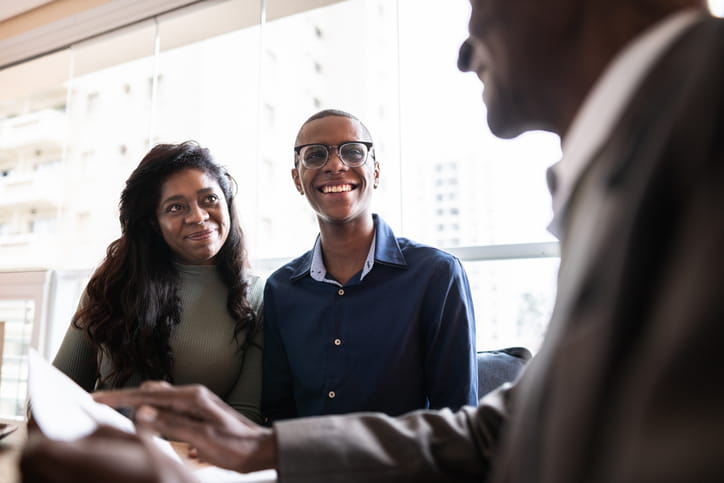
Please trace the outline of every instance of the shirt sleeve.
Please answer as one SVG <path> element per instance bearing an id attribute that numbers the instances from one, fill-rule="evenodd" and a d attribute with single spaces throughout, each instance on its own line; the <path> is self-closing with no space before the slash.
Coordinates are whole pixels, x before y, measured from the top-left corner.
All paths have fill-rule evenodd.
<path id="1" fill-rule="evenodd" d="M 445 409 L 437 411 L 416 411 L 396 418 L 376 413 L 361 413 L 338 416 L 328 416 L 281 421 L 274 424 L 279 451 L 279 480 L 288 483 L 309 483 L 323 481 L 330 483 L 350 483 L 375 481 L 380 483 L 470 481 L 482 481 L 488 472 L 490 459 L 499 438 L 500 429 L 507 416 L 509 384 L 485 396 L 478 407 L 465 406 L 456 412 Z"/>
<path id="2" fill-rule="evenodd" d="M 454 257 L 450 256 L 438 262 L 426 295 L 423 313 L 427 319 L 425 325 L 425 382 L 430 408 L 437 409 L 446 407 L 456 410 L 464 405 L 476 406 L 478 400 L 477 389 L 477 371 L 475 321 L 473 305 L 468 279 L 460 261 Z"/>
<path id="3" fill-rule="evenodd" d="M 282 340 L 279 333 L 277 315 L 275 310 L 273 290 L 268 282 L 264 291 L 265 307 L 265 320 L 264 331 L 265 345 L 263 355 L 262 411 L 263 419 L 267 424 L 277 420 L 297 417 L 297 411 L 295 403 L 292 374 Z"/>
<path id="4" fill-rule="evenodd" d="M 53 365 L 69 377 L 85 390 L 89 392 L 94 391 L 97 377 L 97 351 L 96 347 L 89 338 L 85 330 L 74 327 L 71 322 L 53 362 Z M 88 302 L 84 291 L 78 306 L 79 309 Z"/>
<path id="5" fill-rule="evenodd" d="M 243 361 L 238 379 L 225 399 L 227 404 L 249 419 L 260 424 L 262 420 L 260 408 L 261 392 L 262 356 L 264 340 L 263 327 L 264 323 L 263 300 L 263 281 L 256 277 L 250 284 L 248 290 L 248 298 L 256 317 L 260 328 L 248 345 L 243 355 Z"/>

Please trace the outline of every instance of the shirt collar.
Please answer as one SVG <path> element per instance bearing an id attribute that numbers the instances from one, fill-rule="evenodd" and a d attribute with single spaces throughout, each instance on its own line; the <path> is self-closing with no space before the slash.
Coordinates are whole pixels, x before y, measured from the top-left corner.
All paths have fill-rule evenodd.
<path id="1" fill-rule="evenodd" d="M 375 230 L 368 254 L 363 267 L 360 277 L 360 281 L 371 271 L 376 261 L 386 264 L 406 267 L 407 263 L 398 244 L 395 235 L 390 228 L 378 215 L 372 214 Z M 327 272 L 324 263 L 322 254 L 321 241 L 320 237 L 318 236 L 311 252 L 311 256 L 302 264 L 301 269 L 292 277 L 295 278 L 308 272 L 313 279 L 322 282 L 339 283 L 326 277 Z"/>
<path id="2" fill-rule="evenodd" d="M 401 268 L 407 267 L 407 262 L 400 248 L 395 235 L 392 230 L 383 219 L 374 214 L 373 218 L 375 221 L 377 242 L 376 243 L 376 248 L 375 261 L 388 265 L 397 266 Z"/>
<path id="3" fill-rule="evenodd" d="M 311 277 L 316 281 L 333 283 L 339 285 L 339 282 L 333 279 L 327 278 L 327 271 L 324 263 L 321 245 L 321 240 L 318 235 L 313 249 L 309 272 Z M 375 232 L 360 276 L 361 281 L 370 272 L 374 263 L 376 234 Z"/>
<path id="4" fill-rule="evenodd" d="M 699 9 L 687 9 L 672 15 L 653 26 L 624 48 L 609 65 L 596 83 L 580 108 L 562 142 L 563 158 L 549 169 L 549 185 L 551 186 L 554 216 L 547 230 L 559 238 L 562 231 L 562 220 L 574 189 L 581 176 L 592 160 L 596 152 L 608 137 L 636 89 L 654 63 L 669 45 L 690 26 L 704 15 Z"/>

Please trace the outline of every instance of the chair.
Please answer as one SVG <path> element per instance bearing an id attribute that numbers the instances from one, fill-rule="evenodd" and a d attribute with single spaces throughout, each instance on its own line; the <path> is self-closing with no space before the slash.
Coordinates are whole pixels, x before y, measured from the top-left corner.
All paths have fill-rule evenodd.
<path id="1" fill-rule="evenodd" d="M 514 380 L 528 361 L 532 356 L 531 352 L 527 349 L 523 347 L 512 347 L 496 350 L 481 351 L 477 352 L 478 382 L 478 398 L 482 397 L 489 392 L 506 382 L 510 382 Z"/>

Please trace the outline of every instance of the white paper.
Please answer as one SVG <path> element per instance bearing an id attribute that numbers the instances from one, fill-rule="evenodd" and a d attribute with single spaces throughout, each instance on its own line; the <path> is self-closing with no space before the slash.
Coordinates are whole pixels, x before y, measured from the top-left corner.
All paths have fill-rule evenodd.
<path id="1" fill-rule="evenodd" d="M 277 474 L 275 470 L 268 470 L 260 471 L 244 474 L 224 469 L 214 466 L 209 466 L 195 471 L 194 474 L 201 482 L 208 483 L 275 483 L 277 480 Z"/>
<path id="2" fill-rule="evenodd" d="M 29 397 L 34 418 L 43 433 L 51 439 L 72 440 L 82 437 L 92 432 L 100 422 L 128 432 L 134 432 L 133 423 L 129 420 L 108 406 L 96 403 L 91 396 L 67 376 L 42 358 L 32 347 L 29 354 L 29 370 L 28 383 Z"/>
<path id="3" fill-rule="evenodd" d="M 100 423 L 131 433 L 135 433 L 135 427 L 131 421 L 109 406 L 95 402 L 91 396 L 71 379 L 49 363 L 35 350 L 30 348 L 29 355 L 28 393 L 34 419 L 43 433 L 49 438 L 70 441 L 89 435 Z M 181 460 L 169 443 L 155 436 L 154 440 L 161 450 L 177 461 Z"/>
<path id="4" fill-rule="evenodd" d="M 104 404 L 97 403 L 90 395 L 67 376 L 49 363 L 35 350 L 31 348 L 29 354 L 28 392 L 34 419 L 43 433 L 51 439 L 66 440 L 74 440 L 90 434 L 100 423 L 131 433 L 136 432 L 133 423 L 114 409 Z M 277 481 L 276 470 L 269 470 L 243 474 L 213 466 L 193 470 L 195 475 L 201 482 L 214 483 L 272 483 Z M 177 461 L 181 459 L 168 441 L 155 436 L 154 440 L 161 450 Z"/>

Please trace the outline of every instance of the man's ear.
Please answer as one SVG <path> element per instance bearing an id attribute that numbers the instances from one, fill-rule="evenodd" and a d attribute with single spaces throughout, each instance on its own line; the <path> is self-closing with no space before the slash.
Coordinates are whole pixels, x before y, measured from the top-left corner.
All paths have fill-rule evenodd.
<path id="1" fill-rule="evenodd" d="M 304 195 L 304 191 L 300 178 L 299 173 L 296 167 L 292 168 L 291 173 L 294 183 L 298 192 L 302 195 Z"/>
<path id="2" fill-rule="evenodd" d="M 380 169 L 380 165 L 379 162 L 375 161 L 374 164 L 374 185 L 373 183 L 374 188 L 377 188 L 379 184 Z"/>

